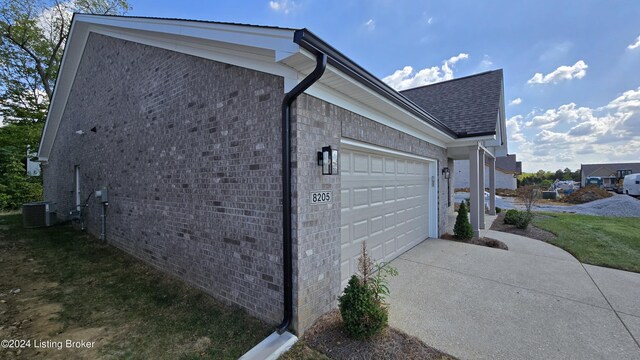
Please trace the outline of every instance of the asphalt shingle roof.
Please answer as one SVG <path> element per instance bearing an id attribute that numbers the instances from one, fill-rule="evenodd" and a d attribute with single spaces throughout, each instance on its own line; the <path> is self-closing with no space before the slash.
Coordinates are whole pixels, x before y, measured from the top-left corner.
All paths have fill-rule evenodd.
<path id="1" fill-rule="evenodd" d="M 461 137 L 485 134 L 495 133 L 502 95 L 503 71 L 499 69 L 469 76 L 401 91 L 400 93 L 428 112 Z"/>
<path id="2" fill-rule="evenodd" d="M 634 173 L 640 173 L 640 163 L 636 162 L 637 163 L 612 163 L 590 164 L 581 164 L 581 171 L 585 177 L 591 176 L 614 177 L 617 175 L 616 172 L 618 170 L 630 170 Z"/>

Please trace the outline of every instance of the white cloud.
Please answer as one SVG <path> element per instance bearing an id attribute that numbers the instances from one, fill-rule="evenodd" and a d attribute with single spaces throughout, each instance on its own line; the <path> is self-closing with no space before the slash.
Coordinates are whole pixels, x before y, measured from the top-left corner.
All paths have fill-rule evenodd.
<path id="1" fill-rule="evenodd" d="M 628 45 L 627 48 L 627 49 L 631 50 L 635 50 L 635 49 L 640 47 L 640 36 L 638 36 L 635 41 L 634 43 Z"/>
<path id="2" fill-rule="evenodd" d="M 455 64 L 461 60 L 469 59 L 469 55 L 465 53 L 460 53 L 460 54 L 443 61 L 443 65 L 441 67 L 435 66 L 422 69 L 417 72 L 410 66 L 405 66 L 402 70 L 397 70 L 392 74 L 381 79 L 386 83 L 398 91 L 411 88 L 430 84 L 442 81 L 449 80 L 454 78 L 453 68 Z"/>
<path id="3" fill-rule="evenodd" d="M 581 107 L 571 103 L 541 112 L 537 111 L 526 115 L 516 115 L 507 121 L 509 138 L 517 149 L 518 157 L 523 160 L 527 171 L 542 169 L 551 170 L 568 167 L 573 169 L 578 168 L 580 163 L 637 161 L 640 156 L 640 98 L 640 87 L 625 92 L 605 105 L 597 108 Z"/>
<path id="4" fill-rule="evenodd" d="M 294 1 L 286 0 L 278 0 L 274 1 L 269 1 L 269 5 L 271 9 L 278 12 L 282 12 L 285 14 L 289 14 L 296 6 L 295 2 Z"/>
<path id="5" fill-rule="evenodd" d="M 433 17 L 429 17 L 427 21 L 427 24 L 431 25 L 432 24 L 434 19 Z"/>
<path id="6" fill-rule="evenodd" d="M 522 99 L 518 97 L 518 98 L 513 99 L 509 104 L 510 105 L 520 105 L 522 103 Z"/>
<path id="7" fill-rule="evenodd" d="M 370 19 L 363 24 L 363 25 L 367 30 L 372 31 L 374 30 L 376 25 L 375 26 L 375 21 L 376 20 Z"/>
<path id="8" fill-rule="evenodd" d="M 586 75 L 586 70 L 589 66 L 582 60 L 580 60 L 571 66 L 561 66 L 552 72 L 545 75 L 541 73 L 537 73 L 526 83 L 533 84 L 540 84 L 557 83 L 564 80 L 581 79 Z"/>
<path id="9" fill-rule="evenodd" d="M 521 124 L 523 117 L 522 115 L 516 115 L 509 119 L 506 124 L 507 128 L 507 133 L 510 140 L 523 143 L 527 141 L 523 134 L 521 128 Z"/>

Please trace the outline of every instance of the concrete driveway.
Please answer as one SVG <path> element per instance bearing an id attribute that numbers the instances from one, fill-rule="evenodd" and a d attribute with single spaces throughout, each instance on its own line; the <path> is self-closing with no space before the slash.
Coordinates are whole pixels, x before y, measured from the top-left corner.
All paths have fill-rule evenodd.
<path id="1" fill-rule="evenodd" d="M 543 242 L 500 232 L 486 231 L 486 236 L 502 240 L 510 247 L 508 251 L 442 240 L 427 240 L 392 262 L 401 275 L 391 279 L 390 318 L 391 325 L 420 338 L 428 344 L 462 359 L 640 359 L 640 274 L 581 264 L 567 252 Z"/>

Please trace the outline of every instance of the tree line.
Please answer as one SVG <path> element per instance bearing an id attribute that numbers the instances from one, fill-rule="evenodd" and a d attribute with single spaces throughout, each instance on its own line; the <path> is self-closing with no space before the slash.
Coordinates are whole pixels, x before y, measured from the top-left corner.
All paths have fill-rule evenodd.
<path id="1" fill-rule="evenodd" d="M 27 152 L 28 145 L 33 152 L 37 152 L 49 104 L 52 99 L 54 87 L 74 12 L 91 14 L 118 15 L 126 13 L 130 8 L 126 0 L 73 0 L 69 1 L 49 0 L 1 0 L 0 5 L 0 179 L 0 210 L 16 209 L 23 203 L 42 199 L 42 176 L 33 177 L 26 174 Z"/>
<path id="2" fill-rule="evenodd" d="M 568 168 L 563 169 L 565 170 L 559 169 L 554 172 L 541 170 L 534 173 L 522 173 L 517 179 L 518 187 L 526 185 L 535 185 L 544 188 L 550 187 L 556 180 L 565 181 L 571 180 L 577 182 L 581 182 L 581 170 L 579 169 L 572 171 Z"/>

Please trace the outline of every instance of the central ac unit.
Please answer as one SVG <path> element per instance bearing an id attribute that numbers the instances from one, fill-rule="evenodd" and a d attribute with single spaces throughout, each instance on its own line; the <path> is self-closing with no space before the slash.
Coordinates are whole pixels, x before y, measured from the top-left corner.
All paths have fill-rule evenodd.
<path id="1" fill-rule="evenodd" d="M 47 227 L 55 224 L 56 220 L 56 213 L 55 204 L 48 202 L 34 202 L 32 203 L 23 204 L 22 210 L 23 218 L 23 224 L 24 228 L 28 228 Z"/>

